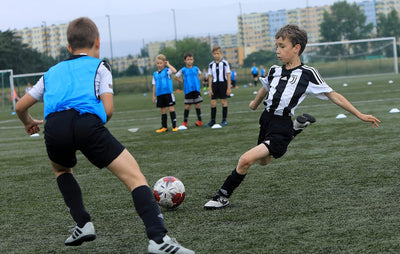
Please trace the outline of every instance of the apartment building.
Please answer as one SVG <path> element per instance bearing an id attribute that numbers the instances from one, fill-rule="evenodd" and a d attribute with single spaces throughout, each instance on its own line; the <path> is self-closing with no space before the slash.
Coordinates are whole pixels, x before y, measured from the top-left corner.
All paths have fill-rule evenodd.
<path id="1" fill-rule="evenodd" d="M 68 24 L 54 25 L 48 26 L 44 22 L 43 25 L 39 27 L 30 28 L 26 28 L 19 30 L 15 31 L 16 35 L 21 36 L 22 42 L 28 44 L 28 46 L 55 58 L 59 55 L 61 47 L 67 47 L 67 42 L 66 33 Z"/>

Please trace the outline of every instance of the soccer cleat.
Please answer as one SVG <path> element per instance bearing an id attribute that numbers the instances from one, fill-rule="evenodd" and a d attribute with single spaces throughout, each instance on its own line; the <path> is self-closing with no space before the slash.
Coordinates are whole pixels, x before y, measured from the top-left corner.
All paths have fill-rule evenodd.
<path id="1" fill-rule="evenodd" d="M 83 242 L 87 242 L 95 240 L 96 238 L 94 226 L 92 222 L 88 222 L 83 226 L 85 227 L 80 228 L 76 225 L 73 230 L 72 235 L 67 238 L 65 242 L 65 245 L 70 246 L 78 246 L 82 244 Z"/>
<path id="2" fill-rule="evenodd" d="M 198 120 L 195 124 L 196 126 L 200 127 L 202 125 L 202 121 Z"/>
<path id="3" fill-rule="evenodd" d="M 219 194 L 216 194 L 213 198 L 204 205 L 204 209 L 206 210 L 210 210 L 221 209 L 226 207 L 230 205 L 230 203 L 227 197 L 223 196 Z"/>
<path id="4" fill-rule="evenodd" d="M 156 133 L 161 133 L 166 132 L 169 130 L 165 127 L 163 127 L 161 128 L 156 130 Z"/>
<path id="5" fill-rule="evenodd" d="M 204 126 L 206 127 L 212 127 L 215 123 L 215 121 L 211 121 Z"/>
<path id="6" fill-rule="evenodd" d="M 316 119 L 312 116 L 308 114 L 304 113 L 301 115 L 297 116 L 294 122 L 294 126 L 293 126 L 295 130 L 301 130 L 305 128 L 312 123 L 316 122 Z"/>
<path id="7" fill-rule="evenodd" d="M 173 127 L 172 130 L 173 132 L 177 132 L 178 131 L 178 127 Z"/>
<path id="8" fill-rule="evenodd" d="M 187 122 L 183 122 L 182 125 L 183 126 L 187 127 Z"/>
<path id="9" fill-rule="evenodd" d="M 221 126 L 227 126 L 228 124 L 226 120 L 224 120 L 221 122 Z"/>
<path id="10" fill-rule="evenodd" d="M 195 254 L 195 252 L 186 248 L 182 247 L 174 238 L 170 238 L 167 234 L 163 238 L 163 242 L 159 244 L 152 240 L 149 241 L 148 252 L 148 254 L 160 254 L 164 253 L 169 254 Z"/>

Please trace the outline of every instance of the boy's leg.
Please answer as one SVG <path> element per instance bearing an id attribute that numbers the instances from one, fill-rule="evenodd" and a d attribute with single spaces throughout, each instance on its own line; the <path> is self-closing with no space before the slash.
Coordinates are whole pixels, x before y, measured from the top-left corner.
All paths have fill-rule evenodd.
<path id="1" fill-rule="evenodd" d="M 228 124 L 227 122 L 228 108 L 227 103 L 227 99 L 221 99 L 222 109 L 222 120 L 221 124 L 222 126 L 226 126 Z"/>
<path id="2" fill-rule="evenodd" d="M 198 121 L 194 124 L 197 126 L 201 126 L 202 124 L 202 118 L 201 114 L 200 103 L 198 103 L 195 105 L 196 111 L 196 113 Z"/>
<path id="3" fill-rule="evenodd" d="M 66 245 L 73 246 L 81 245 L 83 242 L 95 240 L 96 236 L 93 224 L 90 222 L 91 220 L 90 214 L 85 209 L 83 202 L 81 190 L 79 185 L 72 173 L 72 168 L 66 168 L 56 163 L 51 162 L 56 176 L 58 186 L 63 197 L 66 205 L 70 213 L 74 220 L 77 224 L 73 233 L 65 242 Z"/>
<path id="4" fill-rule="evenodd" d="M 217 109 L 216 108 L 217 101 L 216 99 L 212 99 L 211 102 L 211 118 L 209 123 L 204 126 L 207 127 L 212 127 L 215 123 Z"/>
<path id="5" fill-rule="evenodd" d="M 161 108 L 161 128 L 156 130 L 157 133 L 159 133 L 167 131 L 167 119 L 166 108 Z"/>
<path id="6" fill-rule="evenodd" d="M 238 162 L 237 166 L 227 178 L 215 196 L 209 201 L 204 205 L 204 209 L 209 210 L 216 209 L 220 209 L 229 206 L 229 202 L 228 198 L 232 195 L 234 191 L 241 183 L 244 179 L 248 171 L 249 167 L 259 160 L 265 162 L 267 157 L 268 159 L 270 155 L 268 148 L 264 144 L 260 144 L 243 154 L 240 158 Z"/>
<path id="7" fill-rule="evenodd" d="M 148 185 L 145 177 L 140 170 L 139 165 L 131 154 L 126 149 L 109 165 L 106 167 L 114 174 L 115 174 L 131 193 L 135 207 L 145 226 L 148 238 L 159 242 L 164 237 L 167 231 L 162 218 L 158 205 L 155 200 L 152 192 Z"/>
<path id="8" fill-rule="evenodd" d="M 124 149 L 122 153 L 110 164 L 107 167 L 110 171 L 118 177 L 125 185 L 131 193 L 135 208 L 143 222 L 145 226 L 147 235 L 150 240 L 148 249 L 149 253 L 155 252 L 158 253 L 172 253 L 171 250 L 178 251 L 177 253 L 185 253 L 192 254 L 194 252 L 183 247 L 176 242 L 172 240 L 166 235 L 167 231 L 163 218 L 158 205 L 154 198 L 153 193 L 148 185 L 146 178 L 142 173 L 137 162 L 131 154 L 125 149 Z"/>
<path id="9" fill-rule="evenodd" d="M 177 119 L 176 118 L 176 114 L 174 110 L 174 107 L 172 106 L 170 106 L 169 109 L 171 120 L 173 131 L 177 131 L 176 123 Z"/>
<path id="10" fill-rule="evenodd" d="M 184 117 L 183 125 L 187 126 L 188 119 L 190 111 L 190 104 L 187 104 L 186 106 L 185 104 Z"/>

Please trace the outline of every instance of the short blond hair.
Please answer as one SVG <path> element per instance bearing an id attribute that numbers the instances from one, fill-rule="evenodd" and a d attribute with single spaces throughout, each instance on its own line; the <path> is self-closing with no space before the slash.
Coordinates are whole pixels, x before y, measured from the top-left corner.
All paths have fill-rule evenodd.
<path id="1" fill-rule="evenodd" d="M 156 56 L 156 59 L 163 60 L 161 61 L 166 61 L 166 56 L 162 54 L 160 54 Z"/>

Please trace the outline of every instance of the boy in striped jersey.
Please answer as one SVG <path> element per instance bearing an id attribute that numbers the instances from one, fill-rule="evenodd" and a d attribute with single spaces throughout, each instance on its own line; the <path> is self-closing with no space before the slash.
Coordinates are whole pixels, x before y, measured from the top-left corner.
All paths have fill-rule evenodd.
<path id="1" fill-rule="evenodd" d="M 223 58 L 223 54 L 220 46 L 214 46 L 212 50 L 212 54 L 215 59 L 209 65 L 208 71 L 209 79 L 209 95 L 211 98 L 211 118 L 210 122 L 205 125 L 205 127 L 212 127 L 216 122 L 216 108 L 217 100 L 220 99 L 222 107 L 222 118 L 221 125 L 226 127 L 227 123 L 227 116 L 228 112 L 227 99 L 231 93 L 231 71 L 228 62 Z"/>
<path id="2" fill-rule="evenodd" d="M 307 42 L 307 33 L 296 25 L 286 25 L 279 30 L 275 36 L 276 42 L 276 52 L 278 59 L 283 63 L 283 67 L 275 65 L 271 67 L 266 78 L 261 78 L 260 80 L 263 86 L 259 90 L 254 100 L 250 102 L 249 107 L 255 111 L 263 100 L 266 106 L 259 120 L 260 126 L 259 136 L 257 145 L 243 154 L 240 158 L 236 167 L 227 178 L 215 196 L 204 205 L 204 209 L 219 209 L 229 206 L 229 198 L 233 192 L 241 183 L 245 177 L 251 165 L 257 162 L 261 165 L 266 165 L 271 162 L 272 158 L 278 159 L 284 155 L 291 140 L 307 126 L 316 120 L 311 116 L 306 114 L 297 117 L 294 123 L 291 118 L 299 104 L 304 100 L 307 94 L 311 94 L 321 99 L 328 99 L 354 115 L 358 118 L 363 121 L 372 123 L 372 127 L 379 127 L 380 120 L 373 116 L 364 114 L 357 110 L 346 98 L 329 87 L 320 76 L 316 69 L 302 64 L 300 60 L 300 55 L 303 52 Z"/>

